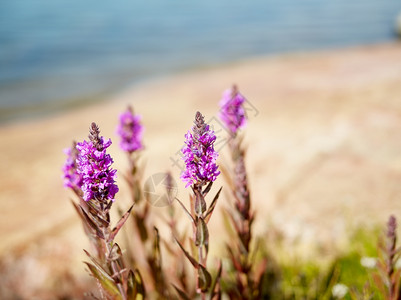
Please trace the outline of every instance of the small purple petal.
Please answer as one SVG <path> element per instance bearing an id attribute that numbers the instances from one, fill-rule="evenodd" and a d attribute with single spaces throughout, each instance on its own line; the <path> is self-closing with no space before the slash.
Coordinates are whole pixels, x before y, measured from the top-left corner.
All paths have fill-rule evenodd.
<path id="1" fill-rule="evenodd" d="M 204 185 L 215 180 L 220 173 L 217 169 L 216 161 L 218 154 L 214 149 L 213 145 L 216 139 L 213 131 L 209 129 L 209 126 L 204 122 L 203 117 L 200 113 L 197 113 L 194 127 L 193 128 L 193 133 L 189 132 L 185 135 L 185 145 L 182 151 L 186 167 L 181 176 L 181 178 L 187 187 L 193 184 L 200 184 Z"/>
<path id="2" fill-rule="evenodd" d="M 64 187 L 70 188 L 76 190 L 81 188 L 82 184 L 82 177 L 81 175 L 77 173 L 77 165 L 76 160 L 79 153 L 76 148 L 76 143 L 74 142 L 71 148 L 68 148 L 64 149 L 64 153 L 68 156 L 67 157 L 66 161 L 62 169 L 63 173 L 64 183 Z"/>
<path id="3" fill-rule="evenodd" d="M 77 172 L 82 178 L 82 186 L 83 198 L 85 201 L 89 201 L 93 199 L 104 201 L 110 200 L 114 201 L 115 194 L 119 191 L 118 187 L 115 183 L 116 175 L 116 170 L 111 168 L 113 161 L 110 155 L 106 153 L 106 149 L 111 145 L 111 140 L 104 141 L 104 137 L 100 137 L 95 148 L 94 142 L 89 142 L 85 140 L 77 145 L 76 147 L 79 152 L 77 160 Z"/>
<path id="4" fill-rule="evenodd" d="M 235 85 L 232 89 L 228 89 L 223 93 L 223 97 L 220 102 L 221 109 L 219 115 L 219 116 L 222 121 L 230 131 L 234 136 L 238 132 L 239 128 L 243 128 L 246 124 L 246 117 L 245 110 L 243 105 L 246 100 L 238 91 Z"/>
<path id="5" fill-rule="evenodd" d="M 123 151 L 131 153 L 135 151 L 143 148 L 142 141 L 142 137 L 144 129 L 142 125 L 140 124 L 141 116 L 133 114 L 132 109 L 129 107 L 125 112 L 120 115 L 120 121 L 117 128 L 117 134 L 121 137 L 120 146 Z"/>

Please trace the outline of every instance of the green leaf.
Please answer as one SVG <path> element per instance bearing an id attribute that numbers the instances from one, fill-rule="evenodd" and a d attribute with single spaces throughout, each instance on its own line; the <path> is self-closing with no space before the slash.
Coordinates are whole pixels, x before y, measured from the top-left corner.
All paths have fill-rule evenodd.
<path id="1" fill-rule="evenodd" d="M 134 205 L 132 205 L 129 209 L 121 218 L 118 222 L 116 226 L 113 229 L 110 235 L 109 234 L 108 242 L 113 241 L 115 237 L 124 224 L 127 220 L 129 216 Z"/>
<path id="2" fill-rule="evenodd" d="M 145 299 L 146 295 L 144 286 L 142 278 L 138 270 L 134 270 L 136 271 L 134 273 L 131 269 L 129 272 L 127 284 L 127 299 L 131 300 L 132 299 L 134 300 Z"/>
<path id="3" fill-rule="evenodd" d="M 90 263 L 86 262 L 84 262 L 87 266 L 90 272 L 94 278 L 96 278 L 102 287 L 105 293 L 109 295 L 112 299 L 122 299 L 122 297 L 118 289 L 118 288 L 111 277 L 106 273 L 101 271 L 98 267 Z"/>
<path id="4" fill-rule="evenodd" d="M 196 226 L 196 238 L 195 242 L 196 246 L 202 246 L 206 244 L 207 246 L 209 239 L 209 235 L 207 226 L 205 222 L 202 217 L 198 218 L 197 217 Z"/>
<path id="5" fill-rule="evenodd" d="M 127 282 L 127 298 L 130 299 L 135 299 L 136 297 L 137 291 L 137 287 L 134 274 L 132 270 L 130 270 L 128 275 Z"/>
<path id="6" fill-rule="evenodd" d="M 146 297 L 146 292 L 145 287 L 143 281 L 143 279 L 138 269 L 136 269 L 134 273 L 135 277 L 135 279 L 137 287 L 137 296 L 140 295 L 144 300 Z"/>
<path id="7" fill-rule="evenodd" d="M 206 270 L 207 269 L 200 264 L 199 263 L 198 274 L 198 278 L 199 288 L 203 291 L 201 292 L 206 292 L 209 288 L 211 284 L 212 279 L 210 273 Z"/>
<path id="8" fill-rule="evenodd" d="M 206 210 L 206 203 L 203 196 L 201 191 L 195 188 L 193 188 L 193 191 L 195 195 L 195 207 L 194 205 L 196 215 L 199 216 L 203 214 Z"/>

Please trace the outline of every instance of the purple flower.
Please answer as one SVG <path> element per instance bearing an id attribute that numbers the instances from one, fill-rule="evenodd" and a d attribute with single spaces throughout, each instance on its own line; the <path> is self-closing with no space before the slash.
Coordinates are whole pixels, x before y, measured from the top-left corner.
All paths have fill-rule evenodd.
<path id="1" fill-rule="evenodd" d="M 117 128 L 117 133 L 121 138 L 120 146 L 122 150 L 131 153 L 135 151 L 143 148 L 141 141 L 144 128 L 140 123 L 141 118 L 142 117 L 138 115 L 134 115 L 131 106 L 126 111 L 120 115 L 120 122 Z"/>
<path id="2" fill-rule="evenodd" d="M 202 185 L 215 181 L 217 177 L 220 173 L 217 169 L 216 161 L 218 154 L 214 149 L 213 145 L 216 139 L 216 137 L 214 133 L 204 121 L 204 119 L 201 113 L 197 112 L 195 118 L 194 125 L 192 129 L 193 133 L 188 132 L 185 136 L 185 145 L 182 151 L 186 167 L 181 175 L 181 179 L 185 182 L 187 187 L 193 184 Z"/>
<path id="3" fill-rule="evenodd" d="M 247 100 L 238 92 L 237 86 L 233 86 L 233 88 L 227 90 L 223 93 L 223 97 L 220 102 L 221 109 L 219 115 L 220 118 L 226 126 L 230 131 L 232 135 L 236 135 L 239 128 L 243 128 L 246 124 L 246 118 L 245 111 L 243 107 L 243 103 Z"/>
<path id="4" fill-rule="evenodd" d="M 73 142 L 72 148 L 68 148 L 64 149 L 64 153 L 68 156 L 67 157 L 66 161 L 62 169 L 64 174 L 64 187 L 70 188 L 76 191 L 80 189 L 82 184 L 82 177 L 81 175 L 77 173 L 77 165 L 76 160 L 78 156 L 79 152 L 76 148 L 76 142 Z"/>
<path id="5" fill-rule="evenodd" d="M 78 143 L 76 147 L 79 151 L 79 155 L 77 159 L 77 171 L 82 177 L 82 186 L 83 198 L 86 202 L 92 199 L 103 202 L 110 200 L 114 201 L 115 194 L 119 191 L 118 187 L 115 183 L 116 174 L 116 170 L 111 168 L 113 161 L 110 155 L 106 153 L 106 149 L 111 145 L 111 140 L 105 141 L 103 137 L 99 137 L 99 130 L 95 123 L 92 123 L 89 136 L 90 142 L 84 140 L 82 143 Z"/>

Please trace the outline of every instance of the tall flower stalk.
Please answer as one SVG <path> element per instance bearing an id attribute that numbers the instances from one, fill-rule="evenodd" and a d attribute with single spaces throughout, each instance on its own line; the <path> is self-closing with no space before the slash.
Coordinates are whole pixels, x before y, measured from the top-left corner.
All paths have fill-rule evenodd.
<path id="1" fill-rule="evenodd" d="M 206 299 L 206 293 L 209 292 L 211 298 L 217 293 L 216 288 L 221 272 L 221 265 L 213 284 L 211 276 L 207 269 L 207 261 L 209 246 L 209 231 L 207 225 L 215 207 L 222 187 L 208 206 L 205 199 L 218 175 L 220 174 L 216 161 L 218 154 L 214 149 L 214 143 L 216 139 L 214 132 L 210 129 L 209 125 L 205 123 L 204 118 L 200 112 L 197 112 L 192 130 L 185 135 L 185 145 L 182 151 L 185 164 L 185 169 L 181 175 L 181 179 L 186 183 L 186 187 L 191 187 L 193 194 L 190 202 L 191 208 L 189 212 L 181 201 L 177 199 L 190 219 L 192 224 L 193 232 L 193 242 L 196 249 L 197 259 L 190 255 L 184 248 L 181 243 L 177 241 L 181 249 L 196 270 L 196 291 L 202 299 Z M 176 287 L 177 291 L 182 295 L 184 292 Z"/>
<path id="2" fill-rule="evenodd" d="M 140 264 L 144 261 L 143 270 L 143 275 L 146 280 L 145 282 L 149 291 L 154 290 L 159 297 L 166 298 L 169 294 L 163 269 L 162 264 L 160 245 L 160 239 L 158 230 L 153 224 L 151 217 L 151 209 L 149 201 L 145 201 L 141 187 L 142 171 L 138 164 L 140 156 L 140 151 L 144 148 L 142 140 L 143 136 L 144 128 L 141 122 L 141 116 L 135 114 L 131 106 L 128 106 L 126 110 L 120 115 L 117 132 L 120 138 L 120 149 L 126 153 L 128 162 L 128 171 L 125 176 L 127 182 L 131 193 L 131 198 L 136 207 L 132 212 L 132 216 L 134 223 L 134 227 L 135 245 L 128 243 L 131 264 Z"/>
<path id="3" fill-rule="evenodd" d="M 140 180 L 141 174 L 138 168 L 138 163 L 140 152 L 143 148 L 142 138 L 143 136 L 144 128 L 141 123 L 141 115 L 135 115 L 131 106 L 128 107 L 120 116 L 116 132 L 120 138 L 120 148 L 126 153 L 129 166 L 129 171 L 125 178 L 127 181 L 131 190 L 132 198 L 133 202 L 137 204 L 141 201 L 142 197 L 140 186 Z"/>
<path id="4" fill-rule="evenodd" d="M 374 281 L 384 299 L 391 300 L 395 300 L 399 299 L 401 276 L 401 270 L 396 267 L 397 260 L 400 260 L 401 249 L 397 247 L 397 234 L 396 236 L 397 221 L 395 217 L 391 214 L 387 224 L 386 241 L 381 240 L 379 243 L 379 258 L 377 264 L 377 273 L 373 274 Z"/>
<path id="5" fill-rule="evenodd" d="M 116 170 L 112 168 L 113 160 L 107 152 L 107 148 L 111 145 L 111 140 L 106 140 L 101 136 L 97 125 L 92 123 L 90 129 L 89 140 L 78 143 L 66 154 L 69 154 L 64 170 L 65 176 L 69 173 L 69 178 L 80 178 L 79 182 L 75 179 L 76 184 L 66 184 L 73 189 L 80 199 L 80 204 L 74 204 L 83 222 L 85 230 L 96 242 L 96 257 L 85 251 L 91 261 L 86 263 L 90 273 L 97 280 L 103 291 L 102 297 L 108 299 L 128 299 L 137 295 L 144 295 L 142 280 L 139 272 L 127 269 L 124 263 L 121 249 L 114 239 L 130 215 L 132 207 L 123 215 L 113 229 L 110 223 L 110 210 L 115 200 L 115 196 L 119 189 L 115 182 L 116 176 Z M 75 163 L 71 162 L 75 159 Z"/>
<path id="6" fill-rule="evenodd" d="M 234 204 L 227 212 L 236 236 L 227 247 L 232 266 L 235 270 L 235 282 L 229 292 L 230 296 L 234 298 L 251 299 L 257 299 L 261 297 L 260 283 L 262 279 L 261 275 L 265 271 L 263 263 L 257 274 L 253 274 L 252 269 L 253 262 L 250 249 L 252 237 L 252 226 L 254 219 L 254 214 L 251 208 L 251 199 L 248 184 L 247 172 L 245 162 L 245 151 L 241 144 L 242 139 L 239 135 L 239 130 L 245 126 L 247 122 L 244 106 L 246 99 L 238 90 L 235 85 L 230 89 L 226 90 L 220 103 L 220 111 L 219 116 L 229 133 L 228 142 L 231 154 L 232 164 L 231 172 L 227 173 L 228 180 L 231 184 L 231 194 Z"/>

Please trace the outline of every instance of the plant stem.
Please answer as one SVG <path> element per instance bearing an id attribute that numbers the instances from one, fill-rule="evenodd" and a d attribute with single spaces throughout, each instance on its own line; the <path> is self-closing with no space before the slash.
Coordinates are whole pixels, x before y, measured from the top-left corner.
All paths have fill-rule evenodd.
<path id="1" fill-rule="evenodd" d="M 110 260 L 112 249 L 113 241 L 109 242 L 107 242 L 110 232 L 109 228 L 103 228 L 103 233 L 105 237 L 104 241 L 106 253 L 105 254 L 105 262 L 108 264 L 110 261 L 110 266 L 113 273 L 112 275 L 113 279 L 116 275 L 120 278 L 120 271 L 115 261 L 114 260 Z M 127 295 L 126 295 L 124 287 L 121 282 L 118 282 L 117 285 L 123 300 L 127 300 Z"/>
<path id="2" fill-rule="evenodd" d="M 204 262 L 202 245 L 200 245 L 201 246 L 198 246 L 199 261 L 200 262 L 198 263 L 205 267 L 207 266 L 204 266 Z M 200 272 L 200 268 L 198 268 L 198 294 L 199 292 L 202 300 L 206 299 L 206 295 L 205 294 L 199 286 L 200 284 L 200 278 L 199 274 Z"/>

